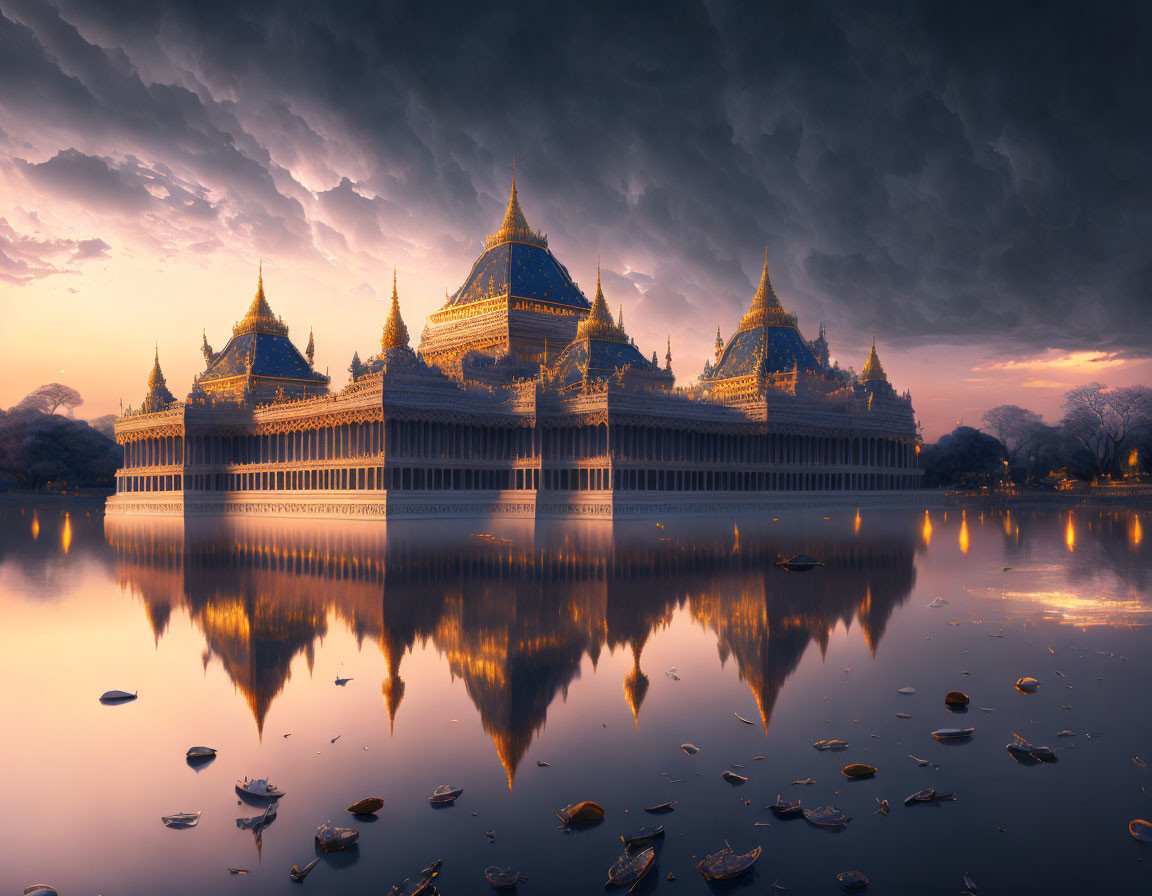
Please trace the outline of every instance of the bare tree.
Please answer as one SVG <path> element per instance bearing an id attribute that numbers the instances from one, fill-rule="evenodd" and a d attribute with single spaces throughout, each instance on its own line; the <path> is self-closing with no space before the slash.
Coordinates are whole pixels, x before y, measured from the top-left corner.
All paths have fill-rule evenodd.
<path id="1" fill-rule="evenodd" d="M 1042 415 L 1015 405 L 1002 405 L 990 409 L 983 416 L 984 429 L 997 438 L 1001 445 L 1004 455 L 1010 466 L 1014 465 L 1018 455 L 1036 441 L 1043 430 Z"/>
<path id="2" fill-rule="evenodd" d="M 1118 387 L 1111 389 L 1097 382 L 1071 389 L 1065 396 L 1063 426 L 1091 453 L 1098 473 L 1103 474 L 1110 468 L 1116 459 L 1118 448 L 1127 436 L 1139 429 L 1152 425 L 1152 389 L 1145 386 Z"/>
<path id="3" fill-rule="evenodd" d="M 70 417 L 77 407 L 83 405 L 83 399 L 78 391 L 65 385 L 57 383 L 51 383 L 39 387 L 28 394 L 13 410 L 36 410 L 48 414 L 54 414 L 58 408 L 65 407 Z"/>

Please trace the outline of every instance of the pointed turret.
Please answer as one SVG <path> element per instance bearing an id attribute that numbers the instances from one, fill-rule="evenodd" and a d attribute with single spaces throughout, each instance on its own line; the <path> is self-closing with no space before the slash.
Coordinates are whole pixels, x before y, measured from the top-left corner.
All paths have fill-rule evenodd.
<path id="1" fill-rule="evenodd" d="M 140 409 L 146 413 L 152 413 L 162 410 L 175 401 L 174 397 L 167 387 L 166 382 L 159 363 L 157 345 L 154 357 L 154 365 L 148 377 L 148 390 Z"/>
<path id="2" fill-rule="evenodd" d="M 256 293 L 243 319 L 233 327 L 233 335 L 237 336 L 248 333 L 260 332 L 288 336 L 288 328 L 282 321 L 274 315 L 266 298 L 262 280 L 262 261 L 258 270 L 258 284 Z"/>
<path id="3" fill-rule="evenodd" d="M 619 329 L 622 335 L 626 336 L 624 328 L 624 322 L 622 304 L 618 306 L 618 315 L 616 323 L 617 328 Z"/>
<path id="4" fill-rule="evenodd" d="M 666 362 L 665 367 L 666 370 L 671 371 L 672 358 L 670 344 L 670 333 L 667 338 L 667 347 L 665 361 Z"/>
<path id="5" fill-rule="evenodd" d="M 627 338 L 613 321 L 602 290 L 600 269 L 598 265 L 597 274 L 597 281 L 595 297 L 588 317 L 580 323 L 577 329 L 576 339 L 600 339 L 617 342 L 627 342 Z"/>
<path id="6" fill-rule="evenodd" d="M 887 383 L 888 381 L 884 370 L 880 362 L 876 351 L 875 332 L 874 326 L 872 345 L 869 353 L 861 373 L 861 378 L 862 382 L 878 381 Z"/>
<path id="7" fill-rule="evenodd" d="M 770 325 L 796 326 L 796 318 L 782 307 L 772 285 L 769 272 L 767 248 L 766 246 L 761 279 L 750 305 L 748 312 L 741 318 L 739 329 L 743 331 L 757 326 Z"/>
<path id="8" fill-rule="evenodd" d="M 310 327 L 310 332 L 305 354 L 306 359 L 309 365 L 312 366 L 314 362 L 315 349 L 313 332 Z"/>
<path id="9" fill-rule="evenodd" d="M 394 267 L 394 276 L 391 308 L 384 326 L 381 342 L 381 349 L 386 352 L 391 349 L 408 348 L 410 340 L 407 328 L 401 316 L 398 296 L 396 271 Z"/>
<path id="10" fill-rule="evenodd" d="M 206 338 L 206 331 L 202 329 L 202 343 L 201 350 L 204 357 L 206 366 L 211 364 L 215 354 L 212 348 Z"/>
<path id="11" fill-rule="evenodd" d="M 718 323 L 714 348 L 715 361 L 719 364 L 724 348 L 724 342 L 722 338 L 719 324 Z"/>
<path id="12" fill-rule="evenodd" d="M 502 222 L 498 230 L 487 237 L 485 244 L 486 250 L 506 242 L 518 242 L 525 243 L 547 249 L 547 240 L 543 235 L 531 229 L 527 222 L 519 203 L 515 180 L 515 162 L 513 161 L 512 181 L 508 206 Z"/>

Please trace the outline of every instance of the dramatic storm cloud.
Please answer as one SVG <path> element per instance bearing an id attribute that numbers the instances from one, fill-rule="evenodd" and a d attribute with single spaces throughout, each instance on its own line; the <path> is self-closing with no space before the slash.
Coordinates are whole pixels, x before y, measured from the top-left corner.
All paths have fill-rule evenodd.
<path id="1" fill-rule="evenodd" d="M 147 317 L 148 335 L 186 351 L 191 371 L 200 326 L 220 331 L 242 312 L 254 257 L 285 273 L 277 308 L 297 329 L 313 325 L 333 367 L 371 345 L 395 264 L 412 332 L 462 279 L 504 209 L 513 156 L 526 214 L 586 288 L 600 258 L 611 305 L 624 304 L 627 325 L 647 353 L 671 335 L 678 378 L 692 379 L 709 353 L 717 322 L 727 336 L 752 293 L 767 244 L 777 291 L 809 335 L 826 320 L 835 357 L 858 368 L 875 324 L 883 356 L 899 388 L 916 386 L 944 345 L 969 388 L 1015 374 L 1003 360 L 1097 351 L 1133 365 L 1150 355 L 1152 265 L 1142 243 L 1152 226 L 1148 4 L 730 3 L 339 4 L 0 0 L 0 278 L 9 286 L 4 302 L 93 264 L 111 284 L 122 264 L 154 275 L 160 265 L 229 274 L 232 295 L 196 299 L 197 315 Z M 181 309 L 200 291 L 184 273 L 161 287 Z M 121 289 L 117 316 L 153 299 Z M 123 381 L 136 384 L 141 374 L 126 365 Z"/>

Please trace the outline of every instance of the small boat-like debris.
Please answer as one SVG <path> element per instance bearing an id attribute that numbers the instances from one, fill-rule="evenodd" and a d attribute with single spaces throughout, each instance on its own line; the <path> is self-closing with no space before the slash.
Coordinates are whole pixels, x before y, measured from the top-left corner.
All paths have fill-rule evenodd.
<path id="1" fill-rule="evenodd" d="M 439 785 L 433 792 L 428 801 L 431 805 L 436 806 L 451 805 L 463 793 L 463 788 L 455 787 L 451 785 Z"/>
<path id="2" fill-rule="evenodd" d="M 1028 694 L 1032 694 L 1038 691 L 1040 683 L 1037 679 L 1030 677 L 1022 677 L 1016 681 L 1015 685 L 1016 689 L 1022 693 Z"/>
<path id="3" fill-rule="evenodd" d="M 551 763 L 544 760 L 538 760 L 536 764 L 540 767 L 544 768 L 551 767 Z"/>
<path id="4" fill-rule="evenodd" d="M 604 817 L 604 808 L 594 801 L 583 801 L 576 804 L 568 805 L 555 814 L 564 824 L 569 825 L 600 820 Z"/>
<path id="5" fill-rule="evenodd" d="M 673 811 L 673 810 L 678 803 L 678 799 L 673 801 L 667 802 L 644 808 L 644 811 L 653 814 L 660 814 Z"/>
<path id="6" fill-rule="evenodd" d="M 767 807 L 779 818 L 793 818 L 802 817 L 803 813 L 801 802 L 800 800 L 793 801 L 784 799 L 778 794 L 775 802 Z"/>
<path id="7" fill-rule="evenodd" d="M 301 868 L 301 867 L 295 863 L 290 871 L 290 876 L 293 881 L 299 882 L 303 882 L 311 871 L 315 868 L 319 861 L 319 857 L 316 857 Z"/>
<path id="8" fill-rule="evenodd" d="M 631 834 L 621 835 L 621 839 L 626 848 L 630 848 L 648 843 L 654 840 L 665 836 L 665 831 L 663 825 L 646 826 Z"/>
<path id="9" fill-rule="evenodd" d="M 357 842 L 360 833 L 354 828 L 347 828 L 332 826 L 330 822 L 326 822 L 317 829 L 315 837 L 316 843 L 325 853 L 347 849 Z"/>
<path id="10" fill-rule="evenodd" d="M 939 793 L 933 788 L 927 787 L 905 798 L 904 803 L 907 806 L 911 806 L 917 803 L 933 803 L 943 801 L 954 801 L 956 798 L 954 792 Z"/>
<path id="11" fill-rule="evenodd" d="M 432 882 L 438 874 L 442 860 L 437 860 L 429 866 L 421 870 L 418 874 L 408 878 L 393 886 L 387 896 L 417 896 L 422 893 L 436 893 L 435 889 L 432 885 Z"/>
<path id="12" fill-rule="evenodd" d="M 339 677 L 339 676 L 335 678 L 334 683 L 337 686 L 344 686 L 354 678 L 350 677 Z"/>
<path id="13" fill-rule="evenodd" d="M 490 885 L 497 889 L 510 889 L 516 886 L 518 882 L 527 880 L 520 875 L 519 871 L 509 868 L 500 868 L 496 866 L 491 866 L 485 869 L 484 874 Z"/>
<path id="14" fill-rule="evenodd" d="M 1152 822 L 1141 819 L 1135 819 L 1129 823 L 1129 831 L 1132 837 L 1142 842 L 1152 843 Z"/>
<path id="15" fill-rule="evenodd" d="M 44 884 L 34 884 L 22 890 L 25 896 L 59 896 L 58 891 L 52 886 Z"/>
<path id="16" fill-rule="evenodd" d="M 898 693 L 902 695 L 907 696 L 914 695 L 916 692 L 916 687 L 906 686 L 898 689 Z"/>
<path id="17" fill-rule="evenodd" d="M 741 722 L 748 725 L 754 725 L 754 722 L 742 716 L 738 712 L 734 712 L 735 718 Z"/>
<path id="18" fill-rule="evenodd" d="M 1042 762 L 1054 763 L 1058 760 L 1055 753 L 1049 746 L 1039 746 L 1031 744 L 1013 731 L 1014 741 L 1006 745 L 1007 750 L 1015 761 L 1022 764 L 1033 765 Z"/>
<path id="19" fill-rule="evenodd" d="M 265 779 L 248 779 L 246 775 L 243 779 L 238 779 L 235 784 L 236 790 L 241 794 L 255 799 L 268 800 L 278 800 L 286 793 Z"/>
<path id="20" fill-rule="evenodd" d="M 963 692 L 954 690 L 947 693 L 944 699 L 945 705 L 951 708 L 967 707 L 970 702 L 969 696 Z"/>
<path id="21" fill-rule="evenodd" d="M 863 763 L 855 763 L 845 766 L 842 770 L 842 774 L 849 779 L 864 779 L 873 777 L 877 773 L 877 768 Z"/>
<path id="22" fill-rule="evenodd" d="M 830 751 L 837 752 L 845 750 L 849 747 L 849 743 L 845 741 L 837 739 L 827 739 L 814 742 L 813 747 L 819 751 Z"/>
<path id="23" fill-rule="evenodd" d="M 889 803 L 886 799 L 882 800 L 877 797 L 875 798 L 879 808 L 873 814 L 880 814 L 883 816 L 887 816 L 890 811 L 890 807 Z"/>
<path id="24" fill-rule="evenodd" d="M 347 811 L 353 814 L 362 815 L 373 815 L 383 807 L 384 803 L 382 799 L 375 797 L 371 797 L 362 799 L 347 807 Z"/>
<path id="25" fill-rule="evenodd" d="M 846 892 L 857 892 L 865 890 L 868 886 L 869 880 L 866 875 L 857 870 L 840 873 L 836 878 L 842 890 Z"/>
<path id="26" fill-rule="evenodd" d="M 931 732 L 932 736 L 939 741 L 956 740 L 968 738 L 974 734 L 974 727 L 967 728 L 942 728 Z"/>
<path id="27" fill-rule="evenodd" d="M 846 827 L 851 818 L 836 806 L 828 806 L 803 810 L 803 815 L 806 821 L 815 826 L 819 827 L 839 829 Z"/>
<path id="28" fill-rule="evenodd" d="M 824 566 L 824 564 L 813 557 L 809 555 L 801 553 L 785 560 L 777 561 L 777 566 L 788 571 L 808 571 L 814 568 Z"/>
<path id="29" fill-rule="evenodd" d="M 205 762 L 209 760 L 214 759 L 218 751 L 216 749 L 203 746 L 193 746 L 188 749 L 186 755 L 186 760 L 190 763 Z"/>
<path id="30" fill-rule="evenodd" d="M 705 856 L 696 867 L 705 879 L 709 881 L 728 880 L 739 876 L 748 871 L 761 855 L 762 849 L 759 845 L 746 854 L 736 854 L 725 840 L 725 847 L 717 852 Z"/>
<path id="31" fill-rule="evenodd" d="M 649 847 L 635 854 L 625 852 L 608 870 L 608 880 L 604 886 L 628 886 L 630 891 L 650 870 L 655 862 L 655 851 L 653 847 Z"/>
<path id="32" fill-rule="evenodd" d="M 695 753 L 699 752 L 699 748 L 693 744 L 689 743 L 686 743 L 681 745 L 680 749 L 687 755 L 694 755 Z"/>
<path id="33" fill-rule="evenodd" d="M 236 826 L 242 830 L 252 830 L 258 833 L 260 831 L 271 824 L 276 819 L 276 808 L 277 804 L 273 802 L 268 805 L 262 813 L 253 816 L 236 818 Z"/>
<path id="34" fill-rule="evenodd" d="M 134 692 L 130 693 L 122 690 L 110 690 L 103 693 L 99 699 L 101 703 L 114 705 L 135 700 L 138 696 L 138 692 Z"/>
<path id="35" fill-rule="evenodd" d="M 197 811 L 195 812 L 182 812 L 166 816 L 161 816 L 162 823 L 167 827 L 177 829 L 183 829 L 195 827 L 198 823 L 203 811 Z"/>
<path id="36" fill-rule="evenodd" d="M 730 770 L 726 770 L 722 775 L 723 779 L 727 781 L 730 785 L 736 786 L 747 782 L 748 778 Z"/>

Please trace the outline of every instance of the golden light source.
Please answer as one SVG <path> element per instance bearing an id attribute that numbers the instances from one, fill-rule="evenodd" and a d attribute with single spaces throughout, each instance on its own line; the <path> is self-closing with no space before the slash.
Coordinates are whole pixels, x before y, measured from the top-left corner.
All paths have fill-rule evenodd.
<path id="1" fill-rule="evenodd" d="M 1130 545 L 1134 548 L 1138 547 L 1142 540 L 1142 527 L 1138 513 L 1133 513 L 1131 519 L 1131 525 L 1129 529 L 1129 537 Z"/>
<path id="2" fill-rule="evenodd" d="M 970 542 L 969 532 L 966 517 L 966 512 L 962 512 L 962 521 L 959 533 L 959 537 L 958 541 L 961 552 L 966 555 L 969 552 Z"/>
<path id="3" fill-rule="evenodd" d="M 858 508 L 856 511 L 854 522 L 854 534 L 859 533 L 861 526 L 861 516 Z"/>
<path id="4" fill-rule="evenodd" d="M 928 510 L 925 510 L 923 527 L 922 528 L 922 536 L 926 547 L 930 546 L 931 536 L 933 531 Z"/>
<path id="5" fill-rule="evenodd" d="M 31 533 L 34 540 L 37 540 L 40 530 L 40 526 L 36 510 L 34 509 L 32 517 L 31 528 Z"/>
<path id="6" fill-rule="evenodd" d="M 1069 510 L 1065 533 L 1065 542 L 1069 552 L 1074 551 L 1075 547 L 1075 532 L 1073 522 L 1072 512 Z"/>
<path id="7" fill-rule="evenodd" d="M 70 521 L 70 514 L 66 511 L 61 537 L 63 551 L 66 555 L 69 550 L 72 537 L 72 531 Z"/>

